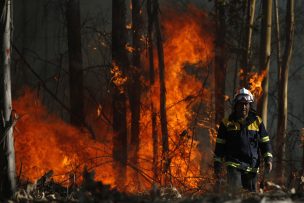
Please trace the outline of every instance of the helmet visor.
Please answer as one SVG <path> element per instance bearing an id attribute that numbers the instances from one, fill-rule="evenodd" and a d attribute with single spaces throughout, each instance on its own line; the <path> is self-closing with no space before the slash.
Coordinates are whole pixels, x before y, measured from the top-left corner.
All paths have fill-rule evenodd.
<path id="1" fill-rule="evenodd" d="M 236 102 L 243 100 L 244 100 L 249 103 L 253 102 L 253 99 L 251 95 L 243 94 L 238 95 L 235 99 L 235 103 Z"/>

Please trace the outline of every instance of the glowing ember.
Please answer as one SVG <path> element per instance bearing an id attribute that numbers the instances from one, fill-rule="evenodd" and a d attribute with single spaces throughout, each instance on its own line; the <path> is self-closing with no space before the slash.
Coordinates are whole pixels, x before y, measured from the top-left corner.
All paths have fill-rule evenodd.
<path id="1" fill-rule="evenodd" d="M 97 117 L 100 117 L 101 115 L 102 110 L 102 106 L 99 104 L 97 108 Z"/>
<path id="2" fill-rule="evenodd" d="M 134 52 L 135 48 L 131 46 L 131 45 L 127 43 L 125 46 L 125 49 L 129 52 L 131 53 Z"/>
<path id="3" fill-rule="evenodd" d="M 124 84 L 126 83 L 127 79 L 126 75 L 125 77 L 124 75 L 120 69 L 120 67 L 113 62 L 113 67 L 111 71 L 112 77 L 112 81 L 116 86 L 116 88 L 117 86 L 122 94 L 124 91 Z"/>
<path id="4" fill-rule="evenodd" d="M 126 29 L 130 29 L 128 30 L 132 29 L 132 24 L 130 23 L 126 25 Z"/>

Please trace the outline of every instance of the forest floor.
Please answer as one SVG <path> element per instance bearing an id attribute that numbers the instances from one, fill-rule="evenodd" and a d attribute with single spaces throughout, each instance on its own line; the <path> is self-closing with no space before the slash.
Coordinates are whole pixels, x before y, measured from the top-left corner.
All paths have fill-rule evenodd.
<path id="1" fill-rule="evenodd" d="M 212 193 L 204 192 L 193 195 L 183 195 L 179 193 L 177 189 L 173 187 L 161 188 L 154 188 L 154 191 L 149 191 L 138 194 L 124 194 L 115 189 L 113 189 L 108 185 L 102 184 L 102 182 L 94 181 L 94 179 L 89 172 L 83 174 L 83 181 L 80 186 L 74 185 L 75 186 L 65 187 L 52 181 L 52 171 L 47 173 L 34 183 L 24 183 L 19 185 L 18 189 L 13 196 L 8 202 L 82 202 L 123 203 L 147 203 L 151 202 L 158 203 L 167 203 L 171 202 L 182 203 L 261 203 L 291 203 L 304 202 L 304 194 L 303 190 L 296 191 L 295 189 L 287 190 L 270 182 L 266 182 L 264 190 L 257 193 L 251 193 L 243 191 L 234 194 L 224 193 Z"/>
<path id="2" fill-rule="evenodd" d="M 110 185 L 104 185 L 100 182 L 93 182 L 84 184 L 79 187 L 70 188 L 70 191 L 66 188 L 54 183 L 43 186 L 38 186 L 35 184 L 28 184 L 25 189 L 20 187 L 9 202 L 84 202 L 122 203 L 147 203 L 151 202 L 160 203 L 167 203 L 171 202 L 182 203 L 222 203 L 220 202 L 229 203 L 263 203 L 278 202 L 283 203 L 304 202 L 304 193 L 292 193 L 277 189 L 271 190 L 261 193 L 256 193 L 240 192 L 233 195 L 228 193 L 207 193 L 193 196 L 187 195 L 180 195 L 175 188 L 167 188 L 165 193 L 161 192 L 156 195 L 152 195 L 150 192 L 133 195 L 129 195 L 121 193 L 114 189 L 110 189 Z"/>

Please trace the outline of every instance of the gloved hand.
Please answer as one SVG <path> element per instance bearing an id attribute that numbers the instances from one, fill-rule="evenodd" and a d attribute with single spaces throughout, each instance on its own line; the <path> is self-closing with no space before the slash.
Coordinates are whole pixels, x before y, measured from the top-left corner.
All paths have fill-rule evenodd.
<path id="1" fill-rule="evenodd" d="M 272 162 L 270 161 L 266 162 L 265 163 L 265 173 L 270 173 L 272 170 Z"/>

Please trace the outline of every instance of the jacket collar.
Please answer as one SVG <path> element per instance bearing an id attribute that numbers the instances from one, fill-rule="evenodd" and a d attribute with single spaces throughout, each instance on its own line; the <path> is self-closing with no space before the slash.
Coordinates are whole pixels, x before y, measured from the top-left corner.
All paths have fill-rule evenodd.
<path id="1" fill-rule="evenodd" d="M 244 124 L 247 126 L 254 122 L 257 118 L 257 114 L 254 112 L 250 111 L 247 118 L 246 119 Z M 229 117 L 229 121 L 239 122 L 238 121 L 238 120 L 235 113 L 233 113 L 235 112 L 231 113 Z"/>

